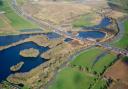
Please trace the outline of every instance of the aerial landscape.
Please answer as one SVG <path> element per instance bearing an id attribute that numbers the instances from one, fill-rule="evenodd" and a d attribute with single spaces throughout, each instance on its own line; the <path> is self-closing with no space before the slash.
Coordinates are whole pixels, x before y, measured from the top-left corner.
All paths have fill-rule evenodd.
<path id="1" fill-rule="evenodd" d="M 128 89 L 128 0 L 0 0 L 0 64 L 0 89 Z"/>

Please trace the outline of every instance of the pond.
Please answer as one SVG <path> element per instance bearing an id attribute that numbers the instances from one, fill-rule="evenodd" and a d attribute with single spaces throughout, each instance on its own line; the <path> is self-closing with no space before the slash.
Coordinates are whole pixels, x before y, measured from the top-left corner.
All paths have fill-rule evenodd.
<path id="1" fill-rule="evenodd" d="M 66 42 L 70 42 L 74 39 L 68 38 L 67 38 L 63 41 Z"/>
<path id="2" fill-rule="evenodd" d="M 7 77 L 8 76 L 11 74 L 15 73 L 10 71 L 10 67 L 17 64 L 18 63 L 22 61 L 24 62 L 24 64 L 18 72 L 27 72 L 36 67 L 45 62 L 46 60 L 42 58 L 39 56 L 36 58 L 24 58 L 19 55 L 19 52 L 22 50 L 30 48 L 34 48 L 39 50 L 40 52 L 41 53 L 46 51 L 50 48 L 46 47 L 43 47 L 39 46 L 32 42 L 28 42 L 12 47 L 8 48 L 8 49 L 1 51 L 0 52 L 0 83 L 3 79 L 4 81 Z"/>
<path id="3" fill-rule="evenodd" d="M 30 36 L 39 35 L 37 33 L 35 34 L 25 34 L 15 35 L 1 36 L 0 37 L 0 46 L 5 46 L 18 41 L 23 40 L 26 38 L 29 38 Z"/>
<path id="4" fill-rule="evenodd" d="M 45 34 L 43 34 L 49 38 L 47 39 L 53 40 L 51 39 L 56 39 L 61 37 L 62 36 L 54 32 L 50 32 Z"/>
<path id="5" fill-rule="evenodd" d="M 106 34 L 102 32 L 98 31 L 87 31 L 85 32 L 79 32 L 77 36 L 78 38 L 82 39 L 91 38 L 96 39 L 105 37 Z"/>
<path id="6" fill-rule="evenodd" d="M 111 19 L 107 17 L 104 17 L 99 24 L 94 26 L 88 27 L 83 27 L 83 29 L 87 29 L 96 30 L 103 28 L 105 28 L 111 24 L 112 24 Z"/>
<path id="7" fill-rule="evenodd" d="M 23 40 L 30 37 L 30 36 L 41 35 L 41 34 L 46 36 L 50 39 L 56 39 L 60 37 L 60 35 L 56 33 L 52 32 L 48 33 L 44 34 L 46 33 L 41 33 L 27 34 L 13 35 L 4 36 L 0 36 L 0 46 L 5 46 L 18 41 Z"/>

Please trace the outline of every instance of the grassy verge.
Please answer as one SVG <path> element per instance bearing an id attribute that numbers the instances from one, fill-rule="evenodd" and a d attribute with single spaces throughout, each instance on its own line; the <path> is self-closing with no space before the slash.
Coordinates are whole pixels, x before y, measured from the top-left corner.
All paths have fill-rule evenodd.
<path id="1" fill-rule="evenodd" d="M 125 21 L 124 23 L 125 29 L 125 33 L 122 39 L 120 40 L 116 43 L 114 45 L 121 48 L 125 48 L 128 47 L 128 39 L 127 41 L 128 37 L 128 21 Z"/>
<path id="2" fill-rule="evenodd" d="M 5 11 L 5 16 L 9 19 L 10 23 L 12 26 L 13 27 L 18 30 L 21 29 L 23 29 L 28 28 L 26 29 L 31 28 L 37 28 L 38 26 L 33 23 L 32 23 L 29 21 L 19 16 L 12 10 L 10 5 L 11 1 L 12 0 L 3 0 L 3 5 L 0 5 L 0 9 L 1 11 Z"/>

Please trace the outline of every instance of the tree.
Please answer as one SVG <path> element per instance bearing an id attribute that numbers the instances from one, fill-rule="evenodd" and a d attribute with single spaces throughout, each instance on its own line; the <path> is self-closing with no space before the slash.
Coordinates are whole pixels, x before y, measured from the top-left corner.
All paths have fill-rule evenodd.
<path id="1" fill-rule="evenodd" d="M 1 0 L 0 1 L 0 6 L 3 5 L 3 1 Z"/>

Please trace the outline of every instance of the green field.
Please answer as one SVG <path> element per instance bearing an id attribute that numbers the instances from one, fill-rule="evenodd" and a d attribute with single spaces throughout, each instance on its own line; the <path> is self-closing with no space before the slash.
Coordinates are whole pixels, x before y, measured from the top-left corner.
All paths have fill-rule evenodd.
<path id="1" fill-rule="evenodd" d="M 37 28 L 38 26 L 33 23 L 32 23 L 29 21 L 19 16 L 12 10 L 10 5 L 11 1 L 9 0 L 3 0 L 3 5 L 0 5 L 0 11 L 5 11 L 5 15 L 9 20 L 12 26 L 13 27 L 18 30 L 28 28 L 26 29 L 33 28 Z"/>
<path id="2" fill-rule="evenodd" d="M 105 69 L 116 59 L 116 55 L 112 54 L 107 54 L 107 55 L 103 57 L 93 66 L 92 71 L 94 71 L 98 73 L 100 73 L 104 72 Z"/>
<path id="3" fill-rule="evenodd" d="M 22 5 L 26 2 L 28 1 L 26 0 L 17 0 L 17 3 L 20 5 Z"/>
<path id="4" fill-rule="evenodd" d="M 128 47 L 128 39 L 127 41 L 128 37 L 128 20 L 124 22 L 125 29 L 125 33 L 122 39 L 116 43 L 114 45 L 121 48 L 125 48 Z"/>
<path id="5" fill-rule="evenodd" d="M 96 57 L 102 53 L 103 51 L 103 50 L 96 48 L 92 48 L 94 49 L 91 49 L 87 51 L 83 52 L 75 58 L 75 60 L 71 62 L 71 64 L 76 65 L 77 65 L 90 68 L 92 64 L 92 61 L 94 61 Z"/>
<path id="6" fill-rule="evenodd" d="M 77 20 L 74 20 L 72 24 L 74 28 L 75 27 L 79 27 L 90 26 L 96 25 L 98 23 L 95 24 L 91 22 L 91 21 L 95 19 L 95 15 L 97 14 L 92 13 L 94 14 L 89 14 L 84 16 L 80 16 Z"/>
<path id="7" fill-rule="evenodd" d="M 70 61 L 71 65 L 75 65 L 77 67 L 67 67 L 60 72 L 57 76 L 54 82 L 49 88 L 50 89 L 107 89 L 107 81 L 102 79 L 101 78 L 96 75 L 99 74 L 100 74 L 104 72 L 104 69 L 105 71 L 116 58 L 116 55 L 114 54 L 106 54 L 105 56 L 101 57 L 99 61 L 96 62 L 94 66 L 92 66 L 93 63 L 96 57 L 100 55 L 100 54 L 105 51 L 99 48 L 94 48 L 92 49 L 91 49 L 87 51 L 85 51 L 81 53 L 72 61 L 71 62 Z M 90 70 L 91 71 L 80 71 L 78 67 L 80 66 L 86 69 L 87 66 Z M 97 74 L 93 74 L 94 70 Z M 88 87 L 92 86 L 91 87 L 91 88 Z"/>
<path id="8" fill-rule="evenodd" d="M 88 51 L 86 51 L 82 53 L 74 59 L 75 60 L 70 63 L 73 65 L 81 66 L 87 68 L 91 71 L 94 72 L 94 71 L 99 74 L 103 72 L 106 68 L 106 67 L 110 66 L 108 65 L 110 64 L 115 60 L 116 56 L 117 55 L 112 54 L 108 54 L 100 58 L 99 61 L 96 62 L 94 66 L 92 66 L 94 61 L 95 61 L 97 56 L 101 54 L 101 53 L 104 51 L 98 48 L 94 48 L 96 49 L 92 49 Z"/>
<path id="9" fill-rule="evenodd" d="M 106 86 L 107 82 L 105 80 L 101 79 L 97 80 L 93 87 L 90 89 L 107 89 L 107 84 Z"/>
<path id="10" fill-rule="evenodd" d="M 62 70 L 58 75 L 52 86 L 49 87 L 49 89 L 88 89 L 91 83 L 92 84 L 93 84 L 95 79 L 97 78 L 95 77 L 93 77 L 88 75 L 84 72 L 77 71 L 74 69 L 70 68 L 66 68 Z"/>
<path id="11" fill-rule="evenodd" d="M 0 20 L 0 28 L 3 27 L 4 27 L 4 22 L 1 18 Z"/>

